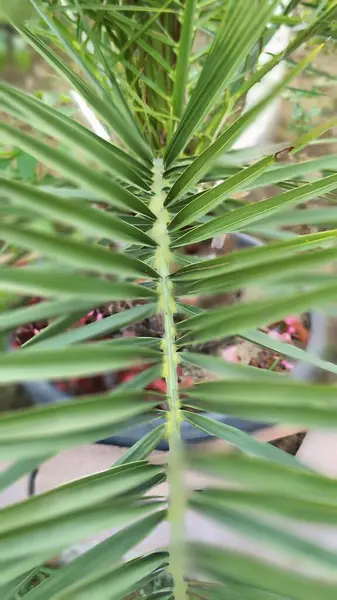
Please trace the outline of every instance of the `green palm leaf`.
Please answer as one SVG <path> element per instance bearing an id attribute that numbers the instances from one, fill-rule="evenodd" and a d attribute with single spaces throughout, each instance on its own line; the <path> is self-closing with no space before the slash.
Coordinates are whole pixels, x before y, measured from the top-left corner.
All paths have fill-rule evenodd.
<path id="1" fill-rule="evenodd" d="M 19 33 L 64 80 L 82 115 L 67 116 L 71 107 L 58 97 L 54 106 L 5 83 L 0 84 L 0 106 L 10 121 L 1 123 L 3 176 L 0 181 L 0 271 L 2 352 L 0 363 L 0 381 L 4 386 L 30 381 L 29 389 L 53 389 L 60 402 L 3 413 L 0 419 L 0 460 L 13 461 L 0 475 L 0 489 L 10 486 L 54 454 L 83 444 L 121 440 L 125 431 L 134 441 L 109 470 L 93 474 L 0 510 L 0 583 L 3 600 L 67 600 L 139 598 L 218 600 L 331 600 L 336 597 L 335 554 L 303 533 L 295 533 L 286 523 L 332 526 L 336 523 L 336 480 L 310 471 L 295 458 L 226 424 L 229 414 L 247 420 L 330 428 L 337 424 L 335 387 L 297 382 L 294 377 L 228 361 L 207 352 L 214 341 L 234 335 L 314 366 L 313 379 L 320 368 L 336 374 L 337 365 L 304 349 L 277 341 L 255 328 L 335 302 L 337 287 L 324 265 L 333 266 L 336 258 L 335 203 L 337 182 L 335 155 L 283 163 L 284 158 L 316 140 L 336 119 L 320 123 L 290 146 L 272 143 L 233 151 L 234 144 L 287 88 L 294 77 L 325 77 L 324 69 L 308 68 L 330 36 L 329 50 L 336 38 L 336 1 L 319 0 L 315 3 L 230 0 L 156 0 L 133 2 L 22 0 L 35 8 L 35 21 L 27 24 L 14 20 Z M 260 537 L 267 550 L 277 550 L 280 559 L 301 559 L 301 572 L 249 556 L 213 546 L 188 545 L 185 530 L 186 512 L 190 509 L 253 540 Z M 198 256 L 215 235 L 244 231 L 276 241 L 211 258 Z M 44 561 L 90 536 L 105 535 L 110 528 L 110 537 L 52 574 L 38 586 L 34 585 Z M 62 380 L 106 375 L 125 380 L 107 392 L 72 399 L 60 391 Z M 264 299 L 204 310 L 199 307 L 199 296 L 214 296 L 259 284 Z M 184 451 L 184 432 L 193 436 L 205 434 L 234 445 L 240 452 L 217 455 L 207 451 Z M 143 557 L 137 547 L 145 540 L 149 549 L 164 518 L 169 528 L 169 553 L 155 551 Z M 276 183 L 282 192 L 256 203 L 232 195 Z M 279 227 L 305 223 L 327 226 L 329 230 L 300 236 Z M 185 484 L 188 469 L 205 473 L 202 493 Z M 14 351 L 11 347 L 21 325 L 39 333 Z M 305 211 L 293 207 L 321 196 L 323 206 Z M 162 456 L 153 451 L 167 439 L 169 454 Z M 38 162 L 27 178 L 24 162 Z M 283 48 L 269 49 L 284 33 Z M 84 117 L 99 136 L 79 124 Z M 106 304 L 113 314 L 100 320 Z M 145 335 L 134 337 L 133 322 Z M 188 305 L 187 295 L 193 295 L 198 305 Z M 88 310 L 97 320 L 86 325 Z M 206 412 L 225 415 L 220 421 Z M 148 432 L 138 439 L 143 424 Z M 196 572 L 200 582 L 189 579 Z M 284 76 L 282 61 L 289 69 Z M 205 481 L 213 477 L 213 488 Z"/>
<path id="2" fill-rule="evenodd" d="M 43 296 L 56 296 L 67 298 L 87 298 L 93 302 L 107 302 L 113 300 L 117 300 L 137 298 L 153 298 L 157 295 L 152 289 L 129 283 L 123 283 L 92 277 L 78 275 L 69 272 L 55 269 L 51 272 L 50 269 L 42 267 L 28 267 L 24 269 L 5 267 L 1 270 L 0 277 L 0 289 L 17 291 L 20 294 Z"/>
<path id="3" fill-rule="evenodd" d="M 57 322 L 52 323 L 37 335 L 24 344 L 25 348 L 32 345 L 36 346 L 38 344 L 39 348 L 56 348 L 64 347 L 71 344 L 81 342 L 95 338 L 104 336 L 115 331 L 119 331 L 123 328 L 133 323 L 138 322 L 155 314 L 156 305 L 153 302 L 148 304 L 137 306 L 112 315 L 101 320 L 90 323 L 83 327 L 77 327 L 68 331 L 67 330 L 70 326 L 78 323 L 79 316 L 82 316 L 83 312 L 79 315 L 72 315 L 70 323 L 62 319 L 61 328 Z"/>
<path id="4" fill-rule="evenodd" d="M 316 569 L 321 567 L 335 569 L 337 558 L 336 554 L 314 543 L 304 540 L 296 534 L 287 531 L 282 527 L 261 520 L 256 512 L 264 509 L 268 512 L 278 511 L 277 501 L 275 497 L 275 507 L 272 506 L 272 502 L 264 504 L 263 499 L 259 506 L 257 502 L 261 498 L 256 498 L 256 502 L 253 501 L 254 494 L 246 494 L 252 501 L 249 505 L 246 501 L 246 508 L 255 512 L 243 513 L 241 500 L 235 504 L 235 500 L 240 497 L 240 492 L 229 492 L 228 496 L 219 494 L 210 490 L 204 494 L 196 494 L 192 501 L 192 506 L 204 514 L 254 540 L 258 539 L 271 548 L 280 549 L 289 553 L 289 548 L 292 556 L 304 558 Z M 298 514 L 298 502 L 292 500 L 288 502 L 287 510 L 283 511 L 288 515 L 289 514 L 293 517 Z M 306 504 L 304 501 L 302 516 L 303 520 L 308 513 Z M 320 506 L 311 508 L 315 516 L 320 510 Z"/>
<path id="5" fill-rule="evenodd" d="M 131 427 L 152 420 L 156 415 L 149 412 L 155 404 L 144 400 L 144 394 L 136 393 L 126 395 L 113 393 L 102 396 L 97 395 L 76 401 L 63 402 L 56 406 L 21 412 L 12 416 L 8 414 L 1 419 L 1 425 L 7 434 L 1 442 L 0 449 L 1 460 L 16 460 L 23 456 L 30 458 L 38 457 L 44 454 L 55 453 L 65 448 L 70 448 L 81 444 L 94 442 L 100 439 L 118 434 L 127 426 Z M 51 428 L 50 419 L 59 420 Z"/>
<path id="6" fill-rule="evenodd" d="M 262 264 L 272 261 L 275 257 L 280 258 L 285 257 L 293 252 L 314 248 L 317 246 L 324 246 L 336 240 L 337 230 L 332 230 L 325 232 L 321 232 L 300 236 L 289 241 L 269 244 L 265 246 L 251 248 L 248 250 L 242 250 L 209 260 L 200 261 L 195 264 L 189 265 L 177 271 L 172 277 L 174 281 L 191 281 L 203 279 L 218 275 L 232 272 L 241 267 L 245 267 L 249 265 Z"/>
<path id="7" fill-rule="evenodd" d="M 184 148 L 202 120 L 217 100 L 225 87 L 232 79 L 241 65 L 246 55 L 259 37 L 269 18 L 273 9 L 269 2 L 260 2 L 252 1 L 249 5 L 243 0 L 236 2 L 229 3 L 224 18 L 207 59 L 193 94 L 179 125 L 168 147 L 166 154 L 166 162 L 169 166 Z"/>
<path id="8" fill-rule="evenodd" d="M 80 479 L 60 487 L 55 490 L 33 497 L 29 501 L 4 508 L 0 517 L 0 528 L 1 534 L 24 526 L 28 522 L 37 524 L 46 520 L 60 517 L 97 504 L 127 493 L 131 493 L 140 485 L 148 482 L 162 474 L 160 468 L 142 463 L 132 463 L 128 466 L 114 467 L 107 471 Z"/>
<path id="9" fill-rule="evenodd" d="M 50 457 L 46 456 L 45 457 L 28 459 L 26 460 L 21 460 L 11 465 L 0 474 L 0 490 L 1 492 L 32 471 L 36 468 L 42 463 Z"/>
<path id="10" fill-rule="evenodd" d="M 144 166 L 134 160 L 116 146 L 103 140 L 71 119 L 36 99 L 6 85 L 1 83 L 0 92 L 0 104 L 3 100 L 5 110 L 14 111 L 14 115 L 32 118 L 32 124 L 43 132 L 60 139 L 76 152 L 85 153 L 88 159 L 123 179 L 143 188 L 149 189 L 144 180 L 150 174 Z"/>
<path id="11" fill-rule="evenodd" d="M 300 463 L 292 456 L 274 446 L 261 443 L 250 436 L 228 425 L 219 422 L 199 414 L 184 411 L 183 415 L 185 420 L 197 427 L 206 433 L 234 445 L 244 452 L 254 455 L 263 457 L 275 461 L 300 467 Z"/>
<path id="12" fill-rule="evenodd" d="M 232 526 L 241 528 L 240 516 L 245 523 L 245 516 L 240 513 L 245 509 L 255 516 L 246 520 L 247 527 L 246 531 L 250 538 L 253 532 L 248 529 L 256 529 L 261 511 L 264 515 L 273 515 L 278 514 L 284 517 L 295 519 L 307 523 L 311 522 L 316 523 L 334 524 L 336 516 L 336 508 L 324 503 L 317 503 L 302 499 L 284 497 L 280 498 L 274 493 L 230 490 L 224 493 L 219 490 L 208 489 L 202 498 L 195 498 L 191 501 L 193 506 L 200 506 L 201 510 L 210 515 L 218 512 L 220 521 L 222 513 L 225 522 L 227 517 L 232 522 Z M 285 543 L 298 552 L 305 554 L 308 559 L 323 563 L 325 568 L 335 568 L 336 562 L 336 554 L 329 552 L 325 554 L 325 548 L 311 544 L 307 546 L 300 537 L 294 536 L 287 532 L 284 536 L 278 527 L 268 526 L 264 527 L 262 521 L 261 530 L 262 537 L 268 537 L 268 542 L 276 545 Z M 289 540 L 293 536 L 293 543 Z"/>
<path id="13" fill-rule="evenodd" d="M 82 79 L 49 49 L 47 44 L 26 28 L 21 28 L 20 33 L 29 43 L 53 68 L 69 81 L 72 85 L 94 109 L 111 127 L 130 148 L 134 151 L 135 155 L 140 155 L 144 161 L 148 162 L 150 155 L 149 148 L 144 141 L 138 131 L 134 132 L 129 126 L 129 123 L 125 123 L 124 114 L 121 114 L 119 107 L 115 106 L 109 99 L 99 95 Z"/>
<path id="14" fill-rule="evenodd" d="M 115 571 L 98 574 L 96 577 L 92 576 L 82 583 L 70 588 L 63 593 L 55 595 L 53 600 L 89 600 L 93 593 L 99 593 L 102 600 L 118 600 L 124 595 L 137 590 L 141 585 L 154 579 L 167 565 L 167 553 L 157 553 L 136 559 L 119 567 Z"/>
<path id="15" fill-rule="evenodd" d="M 39 140 L 34 137 L 17 130 L 9 125 L 1 124 L 0 129 L 3 141 L 10 144 L 14 144 L 32 155 L 52 169 L 60 171 L 73 182 L 98 194 L 101 199 L 115 206 L 125 209 L 131 209 L 152 219 L 153 215 L 146 205 L 137 197 L 107 176 L 102 173 L 97 173 L 81 163 L 77 160 L 72 158 L 66 153 Z"/>
<path id="16" fill-rule="evenodd" d="M 123 368 L 129 364 L 141 364 L 145 362 L 156 362 L 160 357 L 160 353 L 155 350 L 135 344 L 133 340 L 124 339 L 122 344 L 118 339 L 111 342 L 102 342 L 93 346 L 89 346 L 85 344 L 67 348 L 42 350 L 36 349 L 29 349 L 1 355 L 0 379 L 2 383 L 11 381 L 40 380 L 42 369 L 44 378 L 61 377 L 73 377 L 103 372 L 113 369 Z"/>
<path id="17" fill-rule="evenodd" d="M 206 214 L 212 210 L 226 198 L 229 194 L 241 189 L 247 181 L 253 180 L 257 177 L 273 163 L 275 159 L 274 156 L 269 156 L 240 172 L 239 174 L 229 178 L 224 182 L 196 197 L 189 198 L 185 207 L 178 212 L 170 224 L 170 229 L 175 230 L 194 222 L 200 217 Z"/>
<path id="18" fill-rule="evenodd" d="M 324 427 L 335 426 L 337 422 L 337 407 L 334 389 L 317 386 L 310 386 L 297 383 L 286 385 L 274 383 L 273 388 L 273 393 L 271 398 L 269 382 L 256 381 L 246 382 L 225 380 L 221 381 L 202 383 L 186 393 L 192 406 L 202 410 L 245 417 L 255 420 L 265 419 L 271 422 L 281 421 L 306 426 Z"/>
<path id="19" fill-rule="evenodd" d="M 315 56 L 322 48 L 318 46 L 311 54 L 301 61 L 298 64 L 282 81 L 273 88 L 271 92 L 256 105 L 246 112 L 230 125 L 224 131 L 207 149 L 194 159 L 178 178 L 170 190 L 167 197 L 166 202 L 168 205 L 192 187 L 210 167 L 210 166 L 225 150 L 229 149 L 245 129 L 270 102 L 279 95 L 282 90 L 288 85 L 292 78 L 296 76 L 313 60 Z"/>
<path id="20" fill-rule="evenodd" d="M 63 198 L 53 194 L 37 189 L 32 186 L 11 180 L 0 179 L 0 190 L 4 193 L 9 196 L 12 201 L 28 207 L 47 217 L 60 221 L 79 228 L 89 233 L 117 241 L 124 241 L 139 244 L 143 244 L 151 246 L 155 246 L 155 242 L 146 234 L 137 228 L 121 220 L 117 219 L 109 213 L 104 213 L 92 207 L 81 205 L 71 204 Z"/>
<path id="21" fill-rule="evenodd" d="M 53 235 L 22 227 L 7 224 L 0 227 L 0 234 L 1 238 L 13 244 L 40 252 L 54 259 L 58 262 L 62 262 L 66 265 L 74 266 L 86 270 L 92 270 L 102 274 L 114 274 L 126 277 L 132 276 L 156 278 L 158 275 L 155 270 L 145 263 L 134 258 L 113 252 L 98 245 L 90 245 L 86 242 L 59 235 Z"/>
<path id="22" fill-rule="evenodd" d="M 39 319 L 48 319 L 69 313 L 73 314 L 74 303 L 73 299 L 62 300 L 55 300 L 45 301 L 41 303 L 12 309 L 3 311 L 0 315 L 0 331 L 2 332 L 9 331 L 24 323 L 34 322 Z M 94 307 L 92 300 L 84 301 L 80 299 L 76 301 L 76 308 L 84 312 Z"/>
<path id="23" fill-rule="evenodd" d="M 252 205 L 248 205 L 224 215 L 213 219 L 209 222 L 194 228 L 174 242 L 173 247 L 179 247 L 186 244 L 195 243 L 209 238 L 220 233 L 233 232 L 246 227 L 257 220 L 271 213 L 282 210 L 284 206 L 291 204 L 297 204 L 303 201 L 309 200 L 337 188 L 337 175 L 333 174 L 315 182 L 307 184 L 268 199 L 264 200 Z"/>
<path id="24" fill-rule="evenodd" d="M 139 520 L 134 524 L 125 527 L 119 532 L 111 536 L 106 540 L 95 546 L 83 555 L 80 556 L 66 566 L 56 572 L 45 582 L 43 586 L 37 587 L 30 592 L 28 596 L 29 600 L 44 600 L 62 592 L 70 586 L 82 580 L 89 569 L 91 573 L 98 570 L 107 568 L 123 558 L 124 554 L 151 532 L 154 527 L 160 523 L 165 514 L 159 511 L 151 515 Z"/>
<path id="25" fill-rule="evenodd" d="M 132 501 L 128 502 L 124 498 L 110 503 L 110 507 L 105 504 L 81 511 L 63 515 L 55 519 L 51 519 L 23 527 L 7 531 L 2 537 L 0 544 L 0 554 L 1 558 L 20 560 L 20 557 L 24 557 L 26 550 L 23 545 L 29 538 L 29 545 L 31 553 L 44 552 L 46 559 L 75 541 L 103 531 L 110 527 L 116 527 L 152 512 L 161 507 L 161 503 Z"/>
<path id="26" fill-rule="evenodd" d="M 198 283 L 194 283 L 188 287 L 188 292 L 193 294 L 235 290 L 239 289 L 245 285 L 249 285 L 250 282 L 271 281 L 281 278 L 285 273 L 290 276 L 294 273 L 301 273 L 305 270 L 319 266 L 333 260 L 337 257 L 337 248 L 323 249 L 319 249 L 306 253 L 302 253 L 296 257 L 288 257 L 266 263 L 259 263 L 255 266 L 249 267 L 239 268 L 234 272 L 227 274 L 218 275 Z"/>
<path id="27" fill-rule="evenodd" d="M 278 594 L 285 598 L 290 598 L 294 600 L 315 600 L 317 594 L 324 600 L 334 600 L 337 588 L 336 584 L 322 577 L 318 578 L 307 577 L 293 572 L 247 555 L 242 554 L 229 550 L 222 550 L 200 545 L 195 545 L 192 550 L 195 564 L 197 568 L 213 577 L 219 582 L 226 584 L 228 580 L 254 587 L 262 591 L 267 591 Z"/>
<path id="28" fill-rule="evenodd" d="M 114 466 L 121 465 L 131 462 L 143 460 L 147 458 L 150 453 L 154 450 L 162 439 L 165 432 L 165 425 L 159 425 L 147 434 L 141 439 L 137 442 L 128 450 L 124 453 L 122 457 L 115 461 Z"/>

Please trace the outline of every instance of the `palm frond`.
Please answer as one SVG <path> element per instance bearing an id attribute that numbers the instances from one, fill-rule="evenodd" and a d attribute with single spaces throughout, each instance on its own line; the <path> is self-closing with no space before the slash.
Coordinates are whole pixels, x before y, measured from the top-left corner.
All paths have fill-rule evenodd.
<path id="1" fill-rule="evenodd" d="M 335 118 L 320 124 L 293 143 L 235 150 L 234 144 L 299 75 L 306 72 L 329 38 L 335 39 L 336 2 L 279 2 L 267 0 L 153 0 L 101 2 L 97 0 L 27 0 L 25 8 L 34 9 L 35 20 L 18 19 L 16 3 L 5 5 L 7 17 L 23 37 L 65 82 L 79 107 L 90 109 L 96 133 L 82 125 L 83 114 L 68 115 L 59 102 L 55 106 L 2 82 L 0 86 L 1 141 L 12 162 L 23 152 L 36 160 L 45 174 L 26 181 L 15 170 L 3 172 L 0 180 L 1 298 L 0 330 L 4 343 L 0 363 L 1 385 L 41 381 L 63 401 L 4 413 L 0 420 L 0 459 L 13 462 L 0 475 L 2 491 L 60 451 L 135 431 L 129 447 L 108 470 L 85 477 L 0 510 L 0 587 L 3 600 L 65 600 L 145 598 L 166 600 L 191 598 L 215 600 L 334 600 L 336 554 L 285 522 L 330 526 L 336 523 L 336 480 L 309 471 L 300 461 L 274 446 L 265 445 L 230 424 L 230 418 L 324 428 L 337 426 L 335 388 L 302 382 L 269 369 L 227 362 L 202 350 L 202 346 L 233 335 L 335 375 L 337 366 L 327 358 L 270 337 L 260 328 L 294 313 L 327 307 L 336 300 L 337 286 L 331 274 L 319 270 L 336 262 L 336 155 L 289 162 L 289 157 L 307 145 L 322 143 L 317 138 L 335 123 Z M 260 559 L 224 547 L 189 542 L 184 525 L 191 509 L 221 530 L 226 526 L 254 541 L 260 535 L 269 559 Z M 188 244 L 210 243 L 214 235 L 256 232 L 273 241 L 213 258 L 185 253 Z M 25 592 L 42 564 L 68 546 L 111 529 L 109 537 Z M 229 306 L 204 308 L 187 303 L 196 298 L 244 290 L 250 285 L 261 287 L 261 298 Z M 62 381 L 94 376 L 114 381 L 112 388 L 75 399 L 61 392 Z M 185 452 L 185 430 L 226 442 L 241 450 L 236 453 Z M 243 109 L 248 92 L 279 64 L 289 68 L 250 109 Z M 170 532 L 168 551 L 158 548 L 144 556 L 137 546 L 166 521 Z M 282 26 L 289 28 L 289 40 L 283 50 L 266 59 L 269 42 Z M 275 183 L 280 192 L 256 203 L 236 195 Z M 306 223 L 329 225 L 329 229 L 299 236 L 279 227 Z M 188 488 L 185 475 L 191 469 L 213 479 L 202 491 Z M 203 372 L 202 382 L 179 380 L 188 366 Z M 319 196 L 330 205 L 306 210 L 292 209 Z M 31 327 L 35 334 L 13 349 L 19 328 Z M 169 447 L 163 466 L 151 464 L 154 449 Z M 138 335 L 139 328 L 155 321 L 155 335 Z M 289 556 L 306 564 L 301 572 L 289 567 Z M 169 498 L 156 489 L 163 482 Z M 97 320 L 86 319 L 97 311 Z M 108 306 L 107 316 L 99 309 Z"/>

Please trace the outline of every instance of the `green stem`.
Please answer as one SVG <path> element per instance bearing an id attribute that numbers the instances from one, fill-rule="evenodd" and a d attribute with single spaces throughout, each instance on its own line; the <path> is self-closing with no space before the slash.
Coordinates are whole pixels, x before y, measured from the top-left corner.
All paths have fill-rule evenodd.
<path id="1" fill-rule="evenodd" d="M 178 360 L 174 322 L 175 302 L 173 284 L 169 276 L 172 257 L 170 250 L 170 240 L 167 225 L 169 221 L 169 216 L 164 204 L 166 195 L 163 189 L 163 161 L 159 159 L 154 161 L 152 190 L 154 194 L 151 200 L 150 207 L 157 218 L 152 230 L 152 235 L 158 244 L 156 252 L 155 265 L 160 277 L 158 284 L 159 310 L 163 315 L 164 321 L 164 335 L 162 343 L 163 357 L 163 373 L 167 386 L 167 435 L 169 444 L 168 463 L 169 509 L 168 519 L 170 526 L 170 570 L 174 579 L 176 600 L 186 600 L 186 585 L 184 579 L 184 571 L 185 517 L 187 501 L 184 479 L 183 446 L 181 438 L 181 409 L 179 396 L 177 368 Z"/>

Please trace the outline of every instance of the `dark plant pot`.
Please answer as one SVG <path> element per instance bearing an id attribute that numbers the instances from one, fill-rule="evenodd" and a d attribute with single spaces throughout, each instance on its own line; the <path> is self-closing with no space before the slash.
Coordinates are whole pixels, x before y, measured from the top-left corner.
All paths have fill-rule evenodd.
<path id="1" fill-rule="evenodd" d="M 61 392 L 52 383 L 40 381 L 42 382 L 26 382 L 22 385 L 35 404 L 51 404 L 68 400 L 69 396 Z M 102 440 L 96 443 L 102 444 L 126 447 L 130 447 L 164 420 L 156 419 L 155 423 L 146 423 L 121 430 L 120 434 Z M 324 352 L 326 336 L 326 321 L 323 313 L 316 311 L 311 313 L 311 336 L 307 348 L 310 354 L 321 358 Z M 269 423 L 247 420 L 214 413 L 207 413 L 206 416 L 214 419 L 248 433 L 256 432 L 270 426 Z M 209 440 L 211 436 L 194 427 L 187 422 L 183 422 L 181 427 L 183 440 L 189 444 L 197 443 Z M 317 368 L 308 363 L 300 362 L 295 367 L 291 375 L 297 379 L 310 381 L 316 372 Z M 238 248 L 245 248 L 262 245 L 260 241 L 248 235 L 242 234 L 233 234 Z M 163 439 L 156 448 L 159 450 L 168 451 L 168 443 Z"/>

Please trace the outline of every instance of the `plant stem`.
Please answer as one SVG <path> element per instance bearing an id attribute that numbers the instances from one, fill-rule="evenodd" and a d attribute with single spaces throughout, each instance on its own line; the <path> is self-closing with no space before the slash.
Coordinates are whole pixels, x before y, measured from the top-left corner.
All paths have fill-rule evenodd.
<path id="1" fill-rule="evenodd" d="M 165 195 L 163 188 L 163 162 L 160 158 L 154 161 L 153 172 L 154 176 L 152 189 L 154 193 L 149 206 L 157 218 L 152 230 L 152 235 L 158 244 L 155 259 L 155 266 L 160 275 L 158 286 L 159 308 L 164 320 L 164 335 L 162 343 L 163 357 L 163 377 L 165 377 L 167 388 L 167 436 L 169 444 L 168 463 L 169 506 L 168 519 L 170 527 L 170 570 L 174 580 L 175 591 L 174 595 L 176 600 L 186 600 L 186 585 L 184 579 L 184 571 L 185 517 L 187 502 L 186 492 L 184 482 L 183 445 L 181 438 L 181 415 L 177 371 L 178 357 L 176 345 L 174 320 L 175 302 L 173 284 L 169 276 L 172 259 L 170 248 L 170 240 L 167 225 L 169 221 L 169 215 L 164 205 Z"/>

